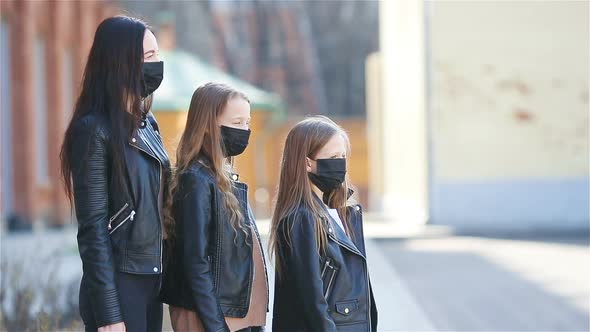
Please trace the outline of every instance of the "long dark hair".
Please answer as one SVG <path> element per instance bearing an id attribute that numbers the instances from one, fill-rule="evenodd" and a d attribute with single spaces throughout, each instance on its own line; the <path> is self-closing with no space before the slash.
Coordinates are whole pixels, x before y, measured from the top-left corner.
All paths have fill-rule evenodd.
<path id="1" fill-rule="evenodd" d="M 82 158 L 86 156 L 70 156 L 70 149 L 74 142 L 74 125 L 80 118 L 89 113 L 97 113 L 108 123 L 110 136 L 108 149 L 113 168 L 110 177 L 119 185 L 123 185 L 123 171 L 124 167 L 123 148 L 130 134 L 137 129 L 142 113 L 148 110 L 151 103 L 151 97 L 146 100 L 141 99 L 141 89 L 143 54 L 143 40 L 147 25 L 141 20 L 125 16 L 117 16 L 106 19 L 98 26 L 85 68 L 82 82 L 81 91 L 76 103 L 72 118 L 66 131 L 60 154 L 61 164 L 61 172 L 68 198 L 72 203 L 71 157 Z"/>

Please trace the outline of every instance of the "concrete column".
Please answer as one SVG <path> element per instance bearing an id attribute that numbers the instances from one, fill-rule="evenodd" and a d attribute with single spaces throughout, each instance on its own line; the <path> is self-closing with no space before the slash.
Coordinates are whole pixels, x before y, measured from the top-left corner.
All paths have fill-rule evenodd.
<path id="1" fill-rule="evenodd" d="M 15 5 L 15 15 L 18 19 L 12 20 L 11 51 L 12 66 L 11 79 L 13 85 L 12 96 L 12 121 L 13 163 L 18 166 L 13 168 L 14 204 L 15 214 L 23 218 L 25 222 L 32 222 L 34 215 L 35 163 L 35 136 L 31 131 L 34 121 L 34 98 L 30 95 L 33 90 L 33 49 L 34 37 L 33 2 L 27 1 L 17 1 Z"/>
<path id="2" fill-rule="evenodd" d="M 383 180 L 385 175 L 383 171 L 383 161 L 384 145 L 382 119 L 383 115 L 382 100 L 382 92 L 381 57 L 381 53 L 373 53 L 367 58 L 365 66 L 366 70 L 366 75 L 365 79 L 366 83 L 367 137 L 367 149 L 369 173 L 368 176 L 369 194 L 368 201 L 368 210 L 376 212 L 383 212 L 383 207 L 384 189 Z"/>
<path id="3" fill-rule="evenodd" d="M 89 52 L 93 42 L 95 31 L 97 27 L 96 22 L 96 14 L 92 11 L 96 9 L 94 1 L 79 1 L 75 3 L 74 15 L 75 21 L 73 26 L 76 27 L 74 39 L 74 78 L 75 76 L 74 85 L 77 87 L 75 95 L 79 95 L 79 87 L 81 86 L 84 70 Z"/>
<path id="4" fill-rule="evenodd" d="M 419 224 L 425 223 L 428 219 L 426 126 L 425 117 L 425 32 L 424 5 L 423 1 L 409 0 L 381 0 L 380 5 L 380 25 L 382 104 L 381 128 L 383 135 L 383 153 L 382 157 L 383 175 L 382 183 L 383 187 L 382 214 L 399 222 Z"/>
<path id="5" fill-rule="evenodd" d="M 48 81 L 48 103 L 47 107 L 48 115 L 47 119 L 48 149 L 48 159 L 49 175 L 51 184 L 50 189 L 51 191 L 50 202 L 52 213 L 50 224 L 61 225 L 66 221 L 68 211 L 60 174 L 60 164 L 59 155 L 66 124 L 65 119 L 64 82 L 64 64 L 63 60 L 65 56 L 65 21 L 63 19 L 67 2 L 56 1 L 49 3 L 49 27 L 48 42 L 46 43 L 47 51 L 47 68 L 46 73 Z"/>

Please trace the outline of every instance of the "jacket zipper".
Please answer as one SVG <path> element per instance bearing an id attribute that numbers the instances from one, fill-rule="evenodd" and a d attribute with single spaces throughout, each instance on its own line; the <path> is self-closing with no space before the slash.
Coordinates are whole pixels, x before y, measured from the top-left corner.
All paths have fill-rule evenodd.
<path id="1" fill-rule="evenodd" d="M 119 210 L 109 219 L 108 228 L 110 230 L 112 222 L 129 206 L 129 203 L 125 203 L 125 205 Z"/>
<path id="2" fill-rule="evenodd" d="M 323 280 L 325 276 L 328 269 L 330 269 L 332 273 L 329 280 L 328 281 L 328 286 L 327 284 L 326 290 L 324 294 L 324 298 L 327 300 L 329 295 L 331 291 L 331 287 L 336 274 L 336 270 L 334 266 L 330 265 L 330 259 L 327 257 L 322 270 L 320 279 L 321 278 Z"/>
<path id="3" fill-rule="evenodd" d="M 329 264 L 328 259 L 327 257 L 323 267 L 321 274 L 321 279 L 323 279 L 327 268 Z"/>
<path id="4" fill-rule="evenodd" d="M 160 203 L 160 199 L 162 187 L 161 183 L 162 175 L 162 165 L 159 159 L 155 156 L 155 152 L 153 148 L 146 140 L 145 142 L 147 146 L 152 150 L 153 156 L 147 151 L 136 145 L 133 146 L 149 155 L 158 162 L 159 166 L 159 178 L 158 185 L 159 187 L 157 201 L 158 215 L 159 219 L 161 219 L 160 209 L 161 211 Z M 159 248 L 160 246 L 160 260 L 159 273 L 163 273 L 162 268 L 163 270 L 162 255 L 162 251 L 163 243 L 162 245 L 163 237 L 162 220 L 160 220 L 159 224 L 161 234 L 160 243 Z M 143 139 L 139 134 L 138 136 L 143 140 Z"/>
<path id="5" fill-rule="evenodd" d="M 158 214 L 160 218 L 160 219 L 163 217 L 160 213 L 161 209 L 160 204 L 160 198 L 161 196 L 163 200 L 162 187 L 162 166 L 159 160 L 158 161 L 160 169 L 159 175 L 159 179 L 158 204 Z M 164 220 L 162 220 L 161 219 L 159 224 L 161 234 L 160 243 L 160 273 L 163 273 L 163 236 L 164 236 L 163 232 L 164 232 L 163 228 L 163 224 Z"/>
<path id="6" fill-rule="evenodd" d="M 370 295 L 369 274 L 368 269 L 367 258 L 360 253 L 360 251 L 358 251 L 354 250 L 347 245 L 339 241 L 336 237 L 337 236 L 331 236 L 331 234 L 328 236 L 331 237 L 334 242 L 335 242 L 344 248 L 345 248 L 351 252 L 358 255 L 364 260 L 365 264 L 366 275 L 367 295 L 367 307 L 369 311 L 368 314 L 369 329 L 372 329 L 371 316 L 371 302 Z"/>
<path id="7" fill-rule="evenodd" d="M 134 216 L 136 213 L 133 209 L 130 214 L 120 223 L 114 228 L 115 229 L 110 230 L 109 234 L 111 234 L 114 232 L 125 223 L 129 220 L 133 222 Z M 110 223 L 109 225 L 109 230 L 110 228 Z"/>
<path id="8" fill-rule="evenodd" d="M 158 184 L 159 188 L 157 201 L 158 213 L 159 219 L 161 219 L 159 225 L 161 233 L 160 250 L 160 265 L 159 269 L 160 273 L 163 273 L 163 264 L 162 259 L 163 253 L 162 254 L 163 246 L 163 232 L 162 223 L 163 223 L 161 211 L 160 200 L 161 196 L 163 200 L 162 185 L 162 165 L 159 159 L 155 158 L 157 161 L 159 165 L 159 179 Z M 156 154 L 155 150 L 147 140 L 146 142 L 147 144 L 154 154 L 155 155 Z"/>
<path id="9" fill-rule="evenodd" d="M 332 273 L 329 280 L 328 285 L 325 292 L 324 297 L 326 300 L 327 301 L 329 296 L 331 292 L 332 285 L 336 275 L 336 271 L 333 266 L 329 265 L 329 263 L 327 263 L 327 266 L 331 268 Z"/>
<path id="10" fill-rule="evenodd" d="M 369 280 L 368 265 L 365 259 L 366 278 L 367 284 L 367 300 L 368 316 L 368 320 L 369 324 L 368 326 L 370 331 L 372 331 L 371 312 L 371 290 Z"/>

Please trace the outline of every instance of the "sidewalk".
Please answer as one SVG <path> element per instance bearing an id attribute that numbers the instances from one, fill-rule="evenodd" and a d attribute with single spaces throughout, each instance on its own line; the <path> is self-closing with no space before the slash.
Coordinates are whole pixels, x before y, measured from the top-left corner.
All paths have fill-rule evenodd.
<path id="1" fill-rule="evenodd" d="M 568 238 L 558 237 L 541 238 L 534 234 L 518 238 L 499 238 L 466 236 L 416 237 L 405 239 L 380 239 L 373 241 L 390 266 L 394 266 L 406 290 L 414 297 L 415 302 L 436 329 L 443 331 L 590 331 L 590 254 L 587 237 L 573 235 Z"/>
<path id="2" fill-rule="evenodd" d="M 528 233 L 480 236 L 456 235 L 448 228 L 435 225 L 408 227 L 366 216 L 364 225 L 369 266 L 379 313 L 379 331 L 590 331 L 590 249 L 589 238 L 583 234 L 542 234 Z M 260 221 L 261 228 L 267 227 L 267 221 Z"/>
<path id="3" fill-rule="evenodd" d="M 406 237 L 419 234 L 423 236 L 433 236 L 444 233 L 442 229 L 435 228 L 425 232 L 419 228 L 412 229 L 393 227 L 388 223 L 378 221 L 374 222 L 366 222 L 364 226 L 366 239 L 366 246 L 371 282 L 379 314 L 378 321 L 378 331 L 434 331 L 435 329 L 406 286 L 396 270 L 376 243 L 373 238 L 382 237 L 392 238 L 399 237 Z M 267 246 L 267 236 L 270 226 L 270 220 L 258 220 L 257 222 L 266 250 Z M 274 288 L 274 270 L 272 262 L 269 266 L 269 274 L 271 286 L 271 299 Z M 272 313 L 272 300 L 270 312 L 267 318 L 267 325 L 270 332 Z"/>

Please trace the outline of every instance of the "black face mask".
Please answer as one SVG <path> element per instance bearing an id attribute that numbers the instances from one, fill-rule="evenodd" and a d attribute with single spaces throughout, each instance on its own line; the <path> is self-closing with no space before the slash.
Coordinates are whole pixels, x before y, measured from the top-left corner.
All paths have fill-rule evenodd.
<path id="1" fill-rule="evenodd" d="M 153 93 L 160 85 L 163 79 L 163 61 L 157 62 L 144 62 L 142 68 L 143 78 L 141 82 L 142 88 L 141 96 L 144 98 Z"/>
<path id="2" fill-rule="evenodd" d="M 242 153 L 247 147 L 251 131 L 252 130 L 247 130 L 224 126 L 221 126 L 221 134 L 224 147 L 225 156 L 228 157 L 236 156 Z"/>
<path id="3" fill-rule="evenodd" d="M 318 187 L 324 194 L 324 196 L 340 186 L 344 182 L 346 173 L 346 158 L 339 158 L 335 159 L 316 159 L 317 167 L 317 174 L 309 172 L 308 175 L 312 183 Z"/>

